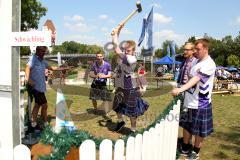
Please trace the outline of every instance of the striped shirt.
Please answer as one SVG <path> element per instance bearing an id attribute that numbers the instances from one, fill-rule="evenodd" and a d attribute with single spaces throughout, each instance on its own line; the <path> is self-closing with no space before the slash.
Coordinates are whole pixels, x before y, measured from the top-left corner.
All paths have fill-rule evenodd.
<path id="1" fill-rule="evenodd" d="M 190 75 L 191 77 L 198 76 L 200 79 L 200 81 L 194 86 L 186 91 L 185 90 L 184 106 L 188 107 L 193 109 L 204 108 L 208 107 L 211 102 L 211 96 L 213 87 L 213 83 L 214 79 L 216 66 L 215 63 L 209 55 L 205 60 L 199 61 L 191 70 Z"/>

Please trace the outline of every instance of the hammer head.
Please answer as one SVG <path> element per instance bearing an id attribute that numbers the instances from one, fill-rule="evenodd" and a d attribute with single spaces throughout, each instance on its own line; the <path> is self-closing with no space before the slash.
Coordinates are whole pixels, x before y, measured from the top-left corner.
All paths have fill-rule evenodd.
<path id="1" fill-rule="evenodd" d="M 139 1 L 136 2 L 137 11 L 140 13 L 142 10 L 141 2 Z"/>

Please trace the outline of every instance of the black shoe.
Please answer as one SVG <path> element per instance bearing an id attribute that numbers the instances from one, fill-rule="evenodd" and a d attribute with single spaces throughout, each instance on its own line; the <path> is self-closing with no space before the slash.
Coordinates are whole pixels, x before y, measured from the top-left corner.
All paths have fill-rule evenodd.
<path id="1" fill-rule="evenodd" d="M 117 126 L 114 130 L 116 132 L 120 131 L 125 125 L 125 122 L 123 121 L 120 122 L 119 123 L 118 121 Z"/>
<path id="2" fill-rule="evenodd" d="M 198 160 L 199 158 L 199 153 L 197 153 L 193 151 L 187 156 L 188 157 L 184 160 Z"/>
<path id="3" fill-rule="evenodd" d="M 184 151 L 181 147 L 179 150 L 180 155 L 185 156 L 185 157 L 189 155 L 191 152 L 191 150 L 190 149 L 185 151 L 185 149 Z"/>

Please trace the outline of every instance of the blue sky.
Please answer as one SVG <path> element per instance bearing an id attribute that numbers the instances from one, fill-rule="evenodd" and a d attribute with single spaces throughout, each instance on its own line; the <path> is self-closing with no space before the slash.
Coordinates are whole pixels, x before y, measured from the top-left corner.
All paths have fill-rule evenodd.
<path id="1" fill-rule="evenodd" d="M 178 45 L 182 45 L 190 36 L 202 37 L 206 33 L 211 36 L 220 39 L 227 35 L 237 36 L 237 35 L 240 30 L 240 0 L 203 0 L 199 1 L 189 0 L 141 0 L 143 11 L 139 14 L 134 16 L 125 26 L 120 36 L 120 40 L 132 39 L 137 41 L 141 33 L 142 19 L 151 10 L 151 6 L 154 6 L 154 36 L 153 43 L 156 48 L 161 48 L 162 42 L 166 40 L 174 40 Z M 39 0 L 43 5 L 49 9 L 46 15 L 40 19 L 39 29 L 47 19 L 51 19 L 54 23 L 57 30 L 57 44 L 60 44 L 65 41 L 76 41 L 82 43 L 103 45 L 111 40 L 110 34 L 112 29 L 120 23 L 135 7 L 136 0 L 53 0 Z"/>

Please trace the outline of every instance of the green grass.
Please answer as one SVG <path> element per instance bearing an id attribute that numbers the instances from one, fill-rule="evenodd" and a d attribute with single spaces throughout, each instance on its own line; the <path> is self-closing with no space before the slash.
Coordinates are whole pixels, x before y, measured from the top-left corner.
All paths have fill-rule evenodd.
<path id="1" fill-rule="evenodd" d="M 209 137 L 206 140 L 203 144 L 202 150 L 201 151 L 201 155 L 200 155 L 202 159 L 222 159 L 227 160 L 225 159 L 234 160 L 240 160 L 240 124 L 239 126 L 240 120 L 240 96 L 226 95 L 228 96 L 214 95 L 213 98 L 213 105 L 214 127 L 214 133 Z"/>
<path id="2" fill-rule="evenodd" d="M 49 90 L 46 95 L 48 100 L 49 107 L 48 112 L 51 117 L 55 117 L 55 112 L 56 92 L 57 88 L 60 87 L 65 96 L 68 108 L 71 114 L 71 117 L 78 128 L 88 131 L 95 136 L 111 138 L 112 139 L 116 139 L 128 133 L 127 129 L 121 133 L 116 133 L 111 131 L 115 126 L 115 122 L 118 121 L 114 111 L 110 112 L 111 119 L 114 121 L 111 123 L 107 122 L 105 118 L 102 114 L 97 115 L 89 113 L 92 109 L 92 104 L 88 97 L 89 93 L 89 86 L 61 86 L 55 87 Z M 164 86 L 159 89 L 155 89 L 150 91 L 148 90 L 145 95 L 144 99 L 148 101 L 150 105 L 150 107 L 147 112 L 143 116 L 139 117 L 137 126 L 140 130 L 140 128 L 144 128 L 154 121 L 155 119 L 163 110 L 169 103 L 171 101 L 172 97 L 166 94 L 166 90 L 170 91 L 172 87 L 170 86 Z M 130 127 L 130 123 L 128 118 L 126 118 L 127 122 L 126 127 Z M 99 100 L 98 105 L 101 105 L 101 102 Z M 54 119 L 52 119 L 52 124 L 54 124 Z M 114 94 L 112 94 L 113 99 Z"/>
<path id="3" fill-rule="evenodd" d="M 240 118 L 240 104 L 240 96 L 228 95 L 224 96 L 218 95 L 213 95 L 213 105 L 214 127 L 214 133 L 207 137 L 204 142 L 200 152 L 200 158 L 204 160 L 221 160 L 219 159 L 228 160 L 240 160 L 240 124 L 239 126 Z M 112 139 L 117 139 L 129 132 L 125 131 L 120 133 L 116 133 L 111 131 L 115 125 L 117 118 L 113 111 L 109 112 L 112 119 L 112 123 L 107 122 L 104 116 L 92 114 L 88 112 L 92 109 L 92 104 L 88 97 L 89 93 L 89 86 L 59 86 L 62 90 L 65 96 L 68 108 L 71 114 L 71 118 L 73 119 L 75 124 L 77 128 L 82 129 L 88 131 L 92 134 L 99 137 L 104 137 Z M 149 102 L 150 106 L 147 112 L 143 116 L 139 117 L 137 125 L 137 129 L 144 128 L 154 121 L 156 116 L 158 116 L 169 103 L 173 97 L 169 93 L 172 87 L 168 86 L 164 86 L 159 89 L 153 88 L 147 91 L 143 98 Z M 54 89 L 49 89 L 46 95 L 48 100 L 49 107 L 48 111 L 49 115 L 53 118 L 50 124 L 54 125 L 55 121 L 54 119 L 55 115 L 56 91 L 58 87 L 52 88 Z M 126 117 L 127 123 L 126 127 L 130 127 L 130 123 L 128 118 Z M 99 106 L 102 103 L 98 102 Z M 181 136 L 181 131 L 178 135 Z"/>
<path id="4" fill-rule="evenodd" d="M 201 148 L 200 155 L 200 159 L 207 160 L 240 160 L 240 128 L 239 124 L 240 120 L 240 111 L 239 113 L 240 107 L 239 103 L 240 101 L 240 96 L 234 95 L 228 95 L 224 96 L 220 95 L 213 95 L 212 99 L 213 109 L 213 115 L 214 131 L 210 136 L 205 139 Z M 179 129 L 180 133 L 179 132 L 180 137 L 182 135 L 181 131 L 183 130 Z M 183 157 L 180 158 L 183 159 Z"/>

